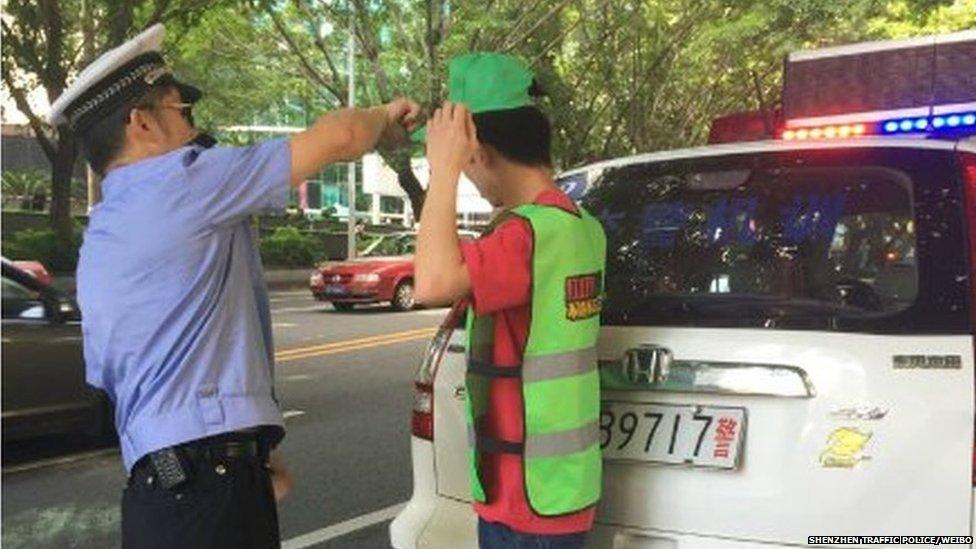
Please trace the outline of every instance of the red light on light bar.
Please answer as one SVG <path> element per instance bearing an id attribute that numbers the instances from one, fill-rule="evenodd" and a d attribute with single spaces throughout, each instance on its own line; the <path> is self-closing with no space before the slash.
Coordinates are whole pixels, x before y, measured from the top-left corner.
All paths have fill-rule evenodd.
<path id="1" fill-rule="evenodd" d="M 865 124 L 845 124 L 807 128 L 802 128 L 794 130 L 786 130 L 782 132 L 781 138 L 785 140 L 795 140 L 829 138 L 844 138 L 854 136 L 860 136 L 867 133 L 867 128 Z"/>

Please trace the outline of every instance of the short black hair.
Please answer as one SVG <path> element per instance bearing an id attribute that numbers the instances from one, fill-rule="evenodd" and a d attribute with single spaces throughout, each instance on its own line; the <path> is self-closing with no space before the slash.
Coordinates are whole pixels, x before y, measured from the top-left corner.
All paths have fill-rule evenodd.
<path id="1" fill-rule="evenodd" d="M 528 166 L 551 166 L 551 125 L 545 114 L 535 106 L 525 106 L 512 109 L 479 113 L 473 115 L 479 142 L 489 145 L 509 161 Z"/>
<path id="2" fill-rule="evenodd" d="M 81 134 L 81 144 L 82 152 L 92 170 L 100 176 L 104 176 L 106 168 L 120 153 L 125 143 L 125 127 L 128 122 L 130 112 L 136 108 L 156 108 L 165 94 L 171 89 L 175 89 L 173 85 L 163 84 L 152 88 L 145 94 L 139 97 L 133 98 L 95 122 Z"/>

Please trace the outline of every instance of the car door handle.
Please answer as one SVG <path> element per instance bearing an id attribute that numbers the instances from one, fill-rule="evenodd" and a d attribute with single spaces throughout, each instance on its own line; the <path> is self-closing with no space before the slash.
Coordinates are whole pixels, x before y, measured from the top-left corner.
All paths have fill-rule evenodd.
<path id="1" fill-rule="evenodd" d="M 450 344 L 447 348 L 448 352 L 456 354 L 462 354 L 466 352 L 466 349 L 464 345 L 456 344 Z"/>

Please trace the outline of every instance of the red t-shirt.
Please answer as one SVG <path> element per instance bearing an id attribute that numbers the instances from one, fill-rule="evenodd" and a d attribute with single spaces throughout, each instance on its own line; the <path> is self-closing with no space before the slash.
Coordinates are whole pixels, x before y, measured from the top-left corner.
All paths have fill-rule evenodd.
<path id="1" fill-rule="evenodd" d="M 531 271 L 533 236 L 528 222 L 520 218 L 513 218 L 504 222 L 483 238 L 462 242 L 462 254 L 471 280 L 473 303 L 477 315 L 493 314 L 495 323 L 493 362 L 499 366 L 519 366 L 522 362 L 530 325 Z M 595 508 L 557 517 L 542 517 L 535 514 L 526 501 L 521 456 L 513 454 L 488 454 L 482 471 L 486 490 L 492 497 L 488 504 L 475 503 L 475 511 L 486 521 L 499 522 L 516 531 L 533 534 L 563 534 L 588 531 L 593 523 Z M 520 379 L 492 379 L 490 387 L 490 401 L 486 424 L 489 436 L 507 441 L 523 442 L 523 408 Z M 575 213 L 575 204 L 561 191 L 552 188 L 539 194 L 533 203 L 556 206 Z"/>

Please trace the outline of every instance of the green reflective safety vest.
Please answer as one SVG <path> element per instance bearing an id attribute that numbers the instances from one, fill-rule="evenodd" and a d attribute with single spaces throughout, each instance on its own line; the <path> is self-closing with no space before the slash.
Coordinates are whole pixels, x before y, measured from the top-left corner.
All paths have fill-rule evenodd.
<path id="1" fill-rule="evenodd" d="M 481 462 L 487 453 L 518 453 L 522 456 L 526 501 L 538 516 L 557 516 L 573 513 L 596 504 L 600 497 L 602 463 L 599 442 L 599 383 L 596 348 L 603 289 L 606 244 L 603 229 L 597 220 L 581 208 L 578 215 L 553 206 L 530 204 L 511 209 L 501 220 L 513 215 L 527 220 L 533 232 L 531 323 L 521 367 L 498 367 L 493 364 L 494 324 L 492 315 L 478 316 L 468 310 L 468 363 L 466 377 L 471 486 L 475 501 L 489 502 L 480 472 Z M 498 377 L 521 378 L 525 441 L 504 441 L 491 438 L 482 426 L 489 407 L 489 382 Z"/>

